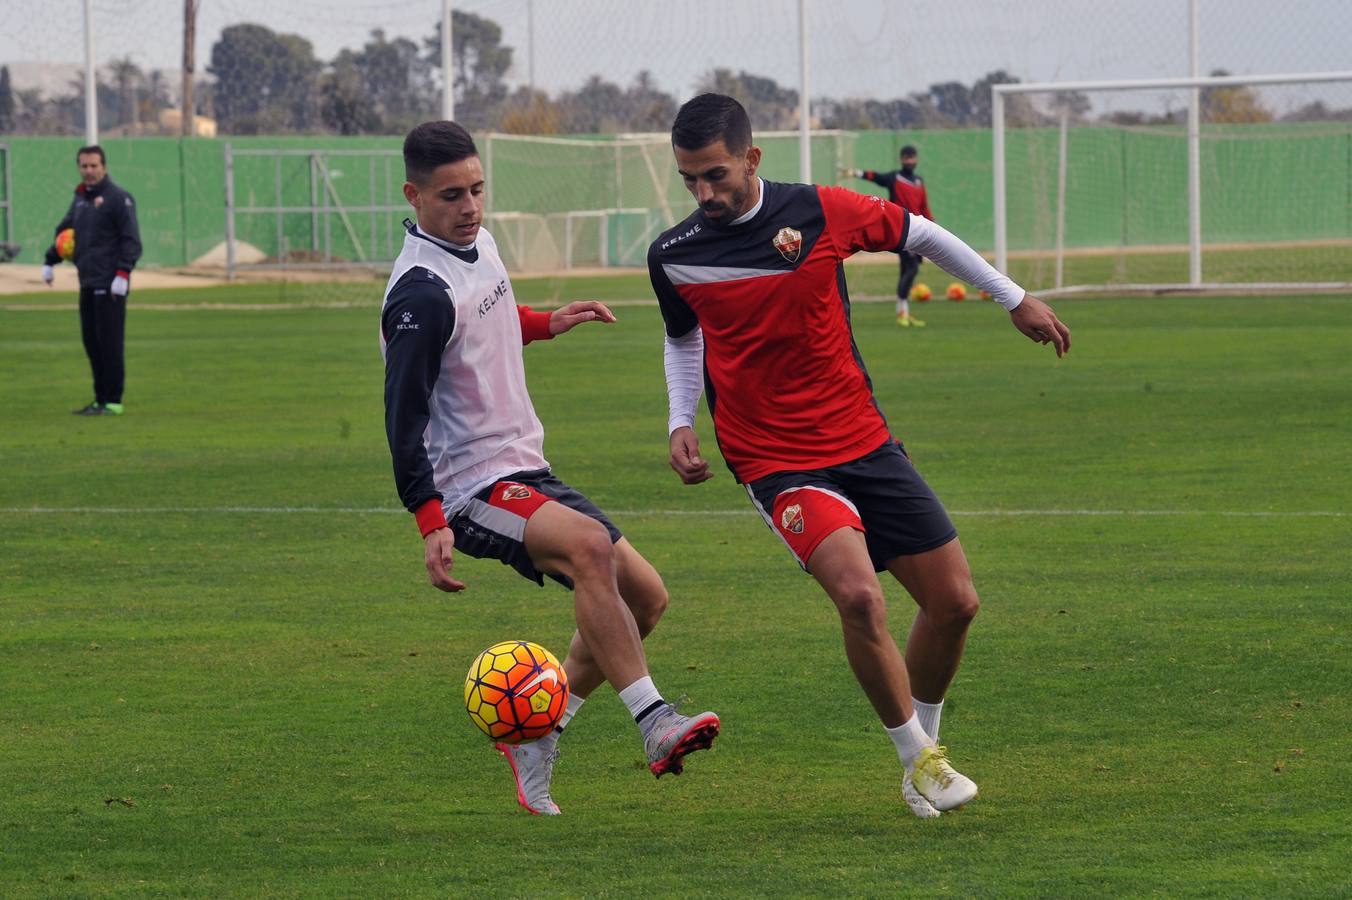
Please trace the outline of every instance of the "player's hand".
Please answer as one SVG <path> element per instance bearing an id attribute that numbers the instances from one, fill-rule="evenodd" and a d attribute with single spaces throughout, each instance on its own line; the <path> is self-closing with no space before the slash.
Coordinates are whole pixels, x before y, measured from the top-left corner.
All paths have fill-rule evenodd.
<path id="1" fill-rule="evenodd" d="M 1010 314 L 1014 326 L 1032 340 L 1041 344 L 1053 344 L 1059 358 L 1069 351 L 1071 344 L 1071 335 L 1068 328 L 1059 320 L 1049 306 L 1030 294 L 1025 293 L 1023 300 Z"/>
<path id="2" fill-rule="evenodd" d="M 551 312 L 549 322 L 549 330 L 552 335 L 561 334 L 584 322 L 595 321 L 606 323 L 614 323 L 617 319 L 608 307 L 598 301 L 574 301 Z"/>
<path id="3" fill-rule="evenodd" d="M 129 276 L 120 273 L 113 279 L 110 290 L 113 295 L 125 297 L 128 293 L 129 289 Z"/>
<path id="4" fill-rule="evenodd" d="M 699 456 L 699 440 L 693 429 L 683 425 L 672 432 L 669 441 L 670 454 L 669 463 L 685 484 L 697 484 L 708 480 L 715 475 L 709 471 L 708 462 Z"/>
<path id="5" fill-rule="evenodd" d="M 43 281 L 51 288 L 54 278 L 54 268 L 49 264 L 44 264 L 41 273 Z"/>
<path id="6" fill-rule="evenodd" d="M 440 590 L 447 592 L 458 592 L 467 588 L 465 584 L 451 577 L 450 572 L 453 562 L 454 535 L 450 528 L 440 528 L 428 533 L 425 537 L 425 560 L 431 583 Z"/>

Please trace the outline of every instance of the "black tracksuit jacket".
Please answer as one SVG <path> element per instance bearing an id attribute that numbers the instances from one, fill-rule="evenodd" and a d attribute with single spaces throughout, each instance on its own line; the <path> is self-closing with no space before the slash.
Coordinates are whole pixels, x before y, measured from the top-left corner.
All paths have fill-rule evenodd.
<path id="1" fill-rule="evenodd" d="M 75 195 L 69 209 L 55 230 L 56 234 L 69 227 L 75 228 L 75 262 L 79 275 L 81 289 L 107 289 L 118 272 L 130 273 L 141 256 L 142 248 L 133 197 L 107 176 L 96 185 L 88 188 L 82 183 L 75 189 Z M 62 261 L 54 243 L 46 252 L 45 260 L 48 265 L 56 265 Z"/>

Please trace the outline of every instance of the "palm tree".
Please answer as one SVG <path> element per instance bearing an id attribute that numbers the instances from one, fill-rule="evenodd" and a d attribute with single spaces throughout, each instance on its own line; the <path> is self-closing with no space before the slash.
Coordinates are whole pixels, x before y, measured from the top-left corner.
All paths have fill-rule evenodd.
<path id="1" fill-rule="evenodd" d="M 139 83 L 145 79 L 139 67 L 131 60 L 130 55 L 113 61 L 108 65 L 117 87 L 120 107 L 120 125 L 129 126 L 128 134 L 138 132 L 139 120 L 136 93 Z"/>

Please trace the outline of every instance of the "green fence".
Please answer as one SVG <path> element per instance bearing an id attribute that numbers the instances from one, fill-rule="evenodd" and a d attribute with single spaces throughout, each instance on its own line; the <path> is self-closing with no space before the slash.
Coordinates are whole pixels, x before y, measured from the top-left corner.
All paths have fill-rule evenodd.
<path id="1" fill-rule="evenodd" d="M 1202 145 L 1203 241 L 1209 243 L 1347 239 L 1352 236 L 1352 124 L 1310 126 L 1270 125 L 1208 129 Z M 1077 126 L 1069 132 L 1066 225 L 1067 247 L 1123 247 L 1186 243 L 1186 145 L 1181 132 Z M 571 210 L 648 209 L 678 220 L 692 208 L 664 143 L 615 140 L 612 147 L 579 141 L 497 138 L 479 143 L 490 173 L 490 210 L 553 215 Z M 143 265 L 180 266 L 196 260 L 225 240 L 225 139 L 135 138 L 105 140 L 110 175 L 136 196 L 145 250 Z M 993 245 L 991 135 L 987 129 L 896 132 L 879 131 L 814 137 L 814 181 L 835 182 L 835 165 L 894 169 L 901 144 L 916 144 L 936 219 L 977 247 Z M 309 206 L 317 201 L 360 206 L 399 205 L 400 166 L 386 174 L 385 158 L 353 151 L 399 149 L 399 137 L 230 137 L 235 151 L 275 148 L 343 152 L 317 199 L 309 157 L 236 157 L 236 206 Z M 12 240 L 23 246 L 18 262 L 38 263 L 78 181 L 74 159 L 80 140 L 67 138 L 6 138 L 9 184 L 0 185 L 0 196 L 12 205 Z M 237 234 L 269 256 L 297 258 L 318 248 L 317 228 L 329 228 L 334 255 L 347 260 L 384 256 L 403 212 L 318 218 L 305 211 L 282 216 L 255 215 L 237 218 Z M 1054 242 L 1058 133 L 1055 128 L 1013 129 L 1008 135 L 1010 247 L 1015 250 L 1048 248 Z M 796 138 L 766 138 L 762 175 L 777 180 L 797 179 Z M 845 184 L 865 192 L 882 193 L 866 181 L 846 180 Z M 611 261 L 632 263 L 634 254 L 617 247 Z"/>

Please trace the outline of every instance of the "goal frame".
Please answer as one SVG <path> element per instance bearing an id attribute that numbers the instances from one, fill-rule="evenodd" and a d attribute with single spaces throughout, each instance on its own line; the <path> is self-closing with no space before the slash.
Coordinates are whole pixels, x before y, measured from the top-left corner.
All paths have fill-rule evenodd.
<path id="1" fill-rule="evenodd" d="M 1015 83 L 992 85 L 993 200 L 996 268 L 1008 271 L 1008 227 L 1006 153 L 1006 98 L 1012 95 L 1145 90 L 1192 89 L 1187 131 L 1188 152 L 1189 278 L 1187 283 L 1146 285 L 1064 286 L 1060 283 L 1064 255 L 1063 236 L 1065 162 L 1066 158 L 1066 118 L 1061 121 L 1060 161 L 1058 177 L 1057 286 L 1043 294 L 1080 293 L 1108 287 L 1164 292 L 1180 291 L 1326 289 L 1352 289 L 1352 282 L 1326 282 L 1295 284 L 1208 283 L 1203 280 L 1201 228 L 1200 118 L 1198 114 L 1200 89 L 1212 87 L 1235 87 L 1321 83 L 1344 81 L 1352 83 L 1352 70 L 1322 72 L 1116 80 Z"/>

